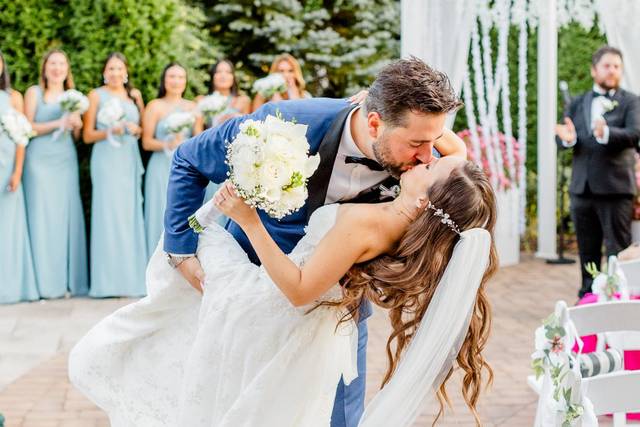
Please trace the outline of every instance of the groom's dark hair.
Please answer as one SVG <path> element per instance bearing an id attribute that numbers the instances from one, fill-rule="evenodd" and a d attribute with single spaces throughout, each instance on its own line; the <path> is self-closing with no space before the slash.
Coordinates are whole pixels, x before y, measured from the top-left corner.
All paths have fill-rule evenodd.
<path id="1" fill-rule="evenodd" d="M 418 113 L 448 113 L 455 112 L 464 105 L 454 91 L 446 74 L 432 68 L 420 59 L 413 56 L 407 59 L 400 59 L 389 64 L 380 71 L 370 88 L 364 106 L 366 112 L 377 112 L 386 125 L 393 127 L 404 126 L 407 111 Z"/>

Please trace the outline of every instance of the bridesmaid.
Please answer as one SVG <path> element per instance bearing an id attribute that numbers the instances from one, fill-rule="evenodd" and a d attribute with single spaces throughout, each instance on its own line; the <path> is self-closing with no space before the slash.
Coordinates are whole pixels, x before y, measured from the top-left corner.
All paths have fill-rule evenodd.
<path id="1" fill-rule="evenodd" d="M 145 296 L 145 268 L 147 260 L 141 188 L 143 169 L 137 140 L 142 132 L 140 120 L 144 107 L 140 91 L 132 88 L 125 57 L 120 53 L 112 53 L 107 58 L 103 67 L 104 85 L 91 91 L 89 95 L 90 106 L 85 114 L 83 137 L 86 144 L 94 144 L 91 157 L 92 202 L 91 219 L 91 257 L 90 264 L 91 282 L 90 297 L 129 296 Z M 109 129 L 105 124 L 97 122 L 98 113 L 108 103 L 120 105 L 125 114 L 124 122 Z M 121 145 L 115 146 L 109 139 L 108 130 Z"/>
<path id="2" fill-rule="evenodd" d="M 251 109 L 251 102 L 250 98 L 239 90 L 235 74 L 235 70 L 233 65 L 228 59 L 222 59 L 213 65 L 209 71 L 210 79 L 210 83 L 208 95 L 216 92 L 229 98 L 229 107 L 222 113 L 215 117 L 215 123 L 208 122 L 204 124 L 208 128 L 217 125 L 233 117 L 241 115 L 249 114 Z M 198 96 L 195 101 L 199 101 L 204 97 Z"/>
<path id="3" fill-rule="evenodd" d="M 251 109 L 251 102 L 250 98 L 239 90 L 235 73 L 234 65 L 227 59 L 223 59 L 215 63 L 209 70 L 210 82 L 208 95 L 217 92 L 229 99 L 229 106 L 224 112 L 205 123 L 205 127 L 209 128 L 218 125 L 231 118 L 241 115 L 249 114 Z M 219 184 L 211 183 L 207 186 L 204 200 L 207 201 L 211 199 L 219 187 Z M 226 222 L 226 217 L 221 217 L 219 221 L 223 226 Z M 200 96 L 195 99 L 198 101 L 204 97 Z"/>
<path id="4" fill-rule="evenodd" d="M 187 138 L 202 132 L 202 118 L 197 116 L 193 129 L 183 134 L 172 134 L 167 131 L 167 119 L 172 113 L 181 112 L 194 112 L 196 105 L 193 101 L 186 100 L 183 96 L 187 86 L 187 72 L 180 64 L 172 63 L 165 67 L 161 75 L 158 98 L 150 102 L 144 112 L 142 141 L 144 150 L 153 151 L 148 164 L 145 179 L 145 188 L 144 207 L 147 249 L 147 254 L 149 258 L 153 253 L 163 232 L 164 213 L 166 201 L 166 195 L 173 151 Z"/>
<path id="5" fill-rule="evenodd" d="M 42 63 L 40 84 L 29 88 L 25 95 L 25 113 L 38 136 L 32 139 L 27 148 L 23 176 L 29 232 L 39 293 L 42 298 L 60 298 L 69 292 L 73 295 L 85 295 L 88 290 L 87 261 L 85 225 L 80 195 L 77 155 L 73 139 L 79 137 L 82 122 L 79 114 L 64 116 L 57 98 L 65 91 L 74 87 L 69 61 L 65 53 L 60 50 L 52 50 L 45 55 Z M 53 132 L 62 127 L 68 130 L 54 139 Z"/>
<path id="6" fill-rule="evenodd" d="M 305 83 L 299 62 L 290 54 L 285 53 L 278 56 L 274 59 L 270 68 L 270 74 L 279 73 L 283 75 L 287 85 L 287 92 L 280 94 L 277 93 L 267 100 L 261 95 L 257 93 L 253 101 L 252 111 L 257 110 L 260 106 L 269 101 L 273 101 L 308 98 L 312 98 L 311 94 L 305 90 Z"/>
<path id="7" fill-rule="evenodd" d="M 2 215 L 0 222 L 0 269 L 3 279 L 0 285 L 0 304 L 34 300 L 40 299 L 37 288 L 27 225 L 24 196 L 21 182 L 25 152 L 25 147 L 14 143 L 9 137 L 0 132 L 0 211 Z M 0 117 L 11 109 L 23 113 L 23 100 L 20 93 L 11 89 L 8 70 L 3 56 L 0 51 Z"/>

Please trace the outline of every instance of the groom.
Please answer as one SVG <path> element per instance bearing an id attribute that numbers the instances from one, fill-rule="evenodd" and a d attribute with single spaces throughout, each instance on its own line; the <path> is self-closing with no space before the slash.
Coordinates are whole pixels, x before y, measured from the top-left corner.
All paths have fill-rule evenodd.
<path id="1" fill-rule="evenodd" d="M 445 116 L 462 106 L 445 74 L 433 69 L 417 58 L 399 60 L 383 68 L 370 88 L 363 106 L 351 106 L 346 100 L 321 98 L 271 103 L 266 104 L 252 114 L 232 119 L 187 141 L 178 148 L 174 156 L 169 181 L 165 223 L 164 247 L 169 261 L 196 289 L 201 290 L 204 274 L 196 257 L 197 236 L 189 227 L 187 218 L 201 206 L 208 181 L 220 183 L 227 179 L 226 150 L 225 143 L 231 141 L 239 131 L 239 125 L 246 119 L 262 120 L 280 111 L 284 119 L 308 125 L 307 137 L 313 154 L 320 153 L 320 165 L 308 183 L 308 200 L 303 208 L 279 221 L 259 212 L 261 219 L 276 242 L 285 253 L 289 253 L 303 235 L 310 216 L 321 205 L 338 202 L 361 202 L 372 203 L 389 200 L 392 196 L 386 190 L 397 184 L 399 175 L 417 164 L 432 162 L 434 148 L 441 155 L 466 156 L 465 144 L 451 131 L 444 128 Z M 356 427 L 364 409 L 367 330 L 365 320 L 371 313 L 368 304 L 360 311 L 358 354 L 358 378 L 346 387 L 341 380 L 337 390 L 331 422 L 332 427 Z M 229 221 L 227 228 L 255 263 L 259 262 L 246 236 L 237 224 Z"/>

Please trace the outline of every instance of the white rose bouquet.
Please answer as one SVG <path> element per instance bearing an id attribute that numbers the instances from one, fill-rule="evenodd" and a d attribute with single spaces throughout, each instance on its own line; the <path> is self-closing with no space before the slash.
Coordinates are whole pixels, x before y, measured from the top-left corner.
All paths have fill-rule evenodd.
<path id="1" fill-rule="evenodd" d="M 180 134 L 184 135 L 191 129 L 192 129 L 195 122 L 195 116 L 190 112 L 175 112 L 168 115 L 166 119 L 167 132 L 174 137 Z M 168 157 L 172 157 L 175 149 L 170 146 L 170 141 L 165 141 L 167 142 L 164 147 L 164 152 Z"/>
<path id="2" fill-rule="evenodd" d="M 112 128 L 123 125 L 126 117 L 124 110 L 119 100 L 112 98 L 107 101 L 99 111 L 97 115 L 97 122 L 101 124 L 107 128 L 107 139 L 110 144 L 116 147 L 120 147 L 122 143 L 112 132 Z"/>
<path id="3" fill-rule="evenodd" d="M 8 112 L 0 116 L 0 132 L 6 134 L 16 145 L 27 146 L 29 141 L 35 134 L 30 123 L 24 115 L 18 112 L 13 109 L 9 109 Z"/>
<path id="4" fill-rule="evenodd" d="M 286 82 L 282 74 L 278 73 L 273 73 L 264 78 L 256 80 L 253 85 L 254 92 L 259 94 L 268 100 L 276 93 L 282 93 L 287 91 L 287 87 Z"/>
<path id="5" fill-rule="evenodd" d="M 204 116 L 205 120 L 210 123 L 214 123 L 215 116 L 220 114 L 225 111 L 229 104 L 229 98 L 220 94 L 220 93 L 216 91 L 212 94 L 205 97 L 200 100 L 197 105 L 197 111 Z"/>
<path id="6" fill-rule="evenodd" d="M 264 211 L 272 217 L 279 219 L 300 209 L 304 204 L 308 196 L 306 184 L 308 179 L 317 169 L 320 159 L 318 154 L 309 157 L 309 144 L 306 138 L 307 125 L 286 121 L 278 114 L 278 116 L 268 115 L 264 121 L 247 120 L 240 125 L 240 132 L 229 145 L 227 151 L 228 177 L 240 196 L 250 205 Z M 201 231 L 209 224 L 215 221 L 220 214 L 214 206 L 213 201 L 209 201 L 189 218 L 190 225 L 197 232 Z"/>
<path id="7" fill-rule="evenodd" d="M 58 99 L 62 110 L 64 118 L 73 113 L 83 114 L 89 107 L 89 101 L 87 97 L 80 92 L 74 89 L 68 89 Z M 66 129 L 62 126 L 54 132 L 53 139 L 57 139 Z"/>

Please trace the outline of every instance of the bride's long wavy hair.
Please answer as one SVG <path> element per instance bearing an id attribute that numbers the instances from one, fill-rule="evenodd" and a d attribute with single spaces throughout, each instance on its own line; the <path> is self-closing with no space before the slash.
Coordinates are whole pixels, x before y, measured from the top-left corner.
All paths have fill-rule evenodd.
<path id="1" fill-rule="evenodd" d="M 389 365 L 381 387 L 389 381 L 395 370 L 400 357 L 414 335 L 429 305 L 459 238 L 458 234 L 441 222 L 441 218 L 434 215 L 433 210 L 426 209 L 412 222 L 393 253 L 382 255 L 370 261 L 353 266 L 342 280 L 343 300 L 333 304 L 348 310 L 348 314 L 343 320 L 356 317 L 361 303 L 366 300 L 388 310 L 391 323 L 393 329 L 386 346 Z M 482 354 L 491 329 L 491 309 L 486 293 L 486 283 L 497 269 L 497 255 L 493 240 L 493 233 L 496 220 L 496 204 L 494 192 L 488 179 L 481 169 L 472 162 L 467 162 L 454 170 L 448 178 L 435 183 L 428 191 L 428 199 L 438 208 L 449 214 L 461 231 L 479 227 L 491 232 L 492 240 L 488 265 L 478 290 L 469 327 L 456 362 L 464 372 L 462 394 L 478 425 L 481 425 L 476 406 L 483 383 L 483 369 L 488 373 L 487 386 L 492 382 L 493 372 Z M 440 408 L 434 423 L 443 415 L 445 404 L 451 405 L 444 385 L 454 372 L 451 367 L 437 393 Z"/>

